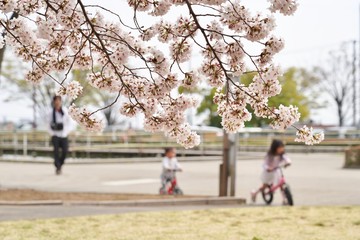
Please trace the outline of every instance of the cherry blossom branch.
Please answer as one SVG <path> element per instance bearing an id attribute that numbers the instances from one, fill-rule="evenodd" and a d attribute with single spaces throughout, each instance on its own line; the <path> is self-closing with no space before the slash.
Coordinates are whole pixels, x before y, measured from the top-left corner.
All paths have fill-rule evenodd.
<path id="1" fill-rule="evenodd" d="M 94 8 L 98 8 L 104 10 L 104 11 L 109 13 L 117 17 L 120 23 L 124 26 L 132 30 L 138 30 L 138 28 L 132 27 L 124 23 L 119 14 L 116 13 L 106 8 L 99 5 L 85 5 L 85 7 Z"/>
<path id="2" fill-rule="evenodd" d="M 121 91 L 119 91 L 113 102 L 112 102 L 109 104 L 103 107 L 96 110 L 89 114 L 89 116 L 93 115 L 100 111 L 102 111 L 111 107 L 118 102 L 119 98 L 121 95 Z"/>
<path id="3" fill-rule="evenodd" d="M 62 86 L 62 84 L 52 76 L 45 71 L 43 67 L 36 61 L 34 57 L 30 52 L 26 46 L 20 41 L 18 37 L 13 34 L 7 27 L 6 24 L 4 24 L 0 19 L 0 24 L 7 32 L 9 34 L 18 42 L 29 55 L 30 57 L 36 65 L 40 69 L 49 77 L 54 81 L 61 86 Z"/>
<path id="4" fill-rule="evenodd" d="M 4 30 L 10 34 L 0 39 L 0 48 L 5 42 L 13 46 L 17 55 L 33 65 L 27 76 L 28 80 L 38 83 L 46 76 L 60 71 L 64 76 L 60 83 L 59 94 L 68 96 L 73 99 L 82 94 L 83 89 L 79 82 L 68 79 L 73 69 L 91 70 L 85 80 L 91 85 L 101 91 L 116 92 L 117 96 L 112 103 L 91 113 L 86 108 L 73 105 L 69 108 L 69 114 L 89 131 L 97 131 L 103 128 L 102 122 L 95 118 L 94 114 L 115 104 L 124 95 L 120 111 L 125 116 L 132 117 L 140 113 L 145 115 L 144 128 L 148 131 L 162 131 L 166 135 L 185 147 L 194 147 L 200 143 L 200 138 L 191 128 L 185 117 L 186 109 L 196 107 L 198 102 L 194 97 L 184 94 L 173 94 L 179 86 L 192 90 L 205 78 L 208 85 L 218 89 L 214 97 L 224 129 L 229 132 L 238 132 L 252 116 L 246 106 L 250 106 L 254 111 L 254 115 L 270 119 L 272 128 L 285 129 L 295 123 L 300 117 L 296 107 L 281 105 L 277 108 L 268 106 L 268 99 L 280 93 L 281 89 L 278 78 L 281 74 L 280 69 L 272 64 L 272 59 L 283 47 L 283 40 L 269 34 L 275 29 L 275 19 L 273 15 L 253 14 L 237 0 L 202 0 L 195 2 L 188 0 L 177 0 L 173 2 L 166 0 L 128 0 L 129 7 L 133 9 L 132 24 L 127 24 L 123 16 L 100 5 L 85 5 L 82 0 L 35 0 L 27 1 L 7 0 L 0 3 L 0 12 L 6 20 L 2 21 L 0 26 L 10 25 Z M 290 15 L 296 10 L 297 4 L 295 0 L 270 0 L 270 13 L 279 12 L 285 15 Z M 310 127 L 297 128 L 297 140 L 310 144 L 322 141 L 323 135 L 314 133 Z M 164 20 L 172 5 L 185 5 L 189 12 L 188 16 L 180 16 L 177 20 L 169 22 Z M 203 59 L 200 67 L 186 71 L 183 65 L 197 52 Z M 234 79 L 248 73 L 255 73 L 251 83 L 247 87 Z M 250 53 L 243 44 L 243 40 L 252 45 L 258 45 L 263 49 L 258 53 Z M 145 24 L 148 28 L 143 27 L 140 17 L 142 13 L 154 17 L 154 22 Z M 170 56 L 150 40 L 156 36 L 159 43 L 169 46 Z M 14 6 L 19 13 L 19 19 L 9 20 L 5 12 L 15 11 Z M 118 18 L 115 22 L 107 21 L 101 12 Z M 28 23 L 37 27 L 29 32 Z M 246 59 L 250 60 L 251 69 L 247 69 Z M 93 16 L 88 10 L 100 10 Z M 136 67 L 131 67 L 132 59 L 136 59 Z M 208 24 L 203 26 L 201 24 L 205 17 Z M 160 22 L 155 21 L 160 16 Z"/>
<path id="5" fill-rule="evenodd" d="M 102 48 L 103 52 L 106 56 L 109 62 L 112 66 L 117 76 L 119 76 L 119 78 L 122 82 L 122 78 L 120 73 L 118 72 L 117 67 L 113 62 L 112 62 L 106 47 L 101 38 L 95 29 L 95 28 L 88 16 L 84 6 L 81 0 L 77 0 L 78 3 L 82 11 L 84 16 L 92 31 L 97 38 Z M 135 94 L 133 94 L 131 88 L 125 84 L 124 83 L 125 89 L 126 87 L 128 91 L 132 93 L 133 97 L 138 102 Z"/>

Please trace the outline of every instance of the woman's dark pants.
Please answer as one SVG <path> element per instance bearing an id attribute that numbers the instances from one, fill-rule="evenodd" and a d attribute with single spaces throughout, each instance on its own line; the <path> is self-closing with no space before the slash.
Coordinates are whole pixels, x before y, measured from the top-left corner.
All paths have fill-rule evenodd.
<path id="1" fill-rule="evenodd" d="M 65 161 L 67 153 L 68 153 L 68 140 L 67 138 L 57 137 L 58 136 L 53 136 L 52 138 L 52 142 L 54 149 L 54 164 L 57 170 L 61 170 L 61 168 Z M 60 152 L 60 148 L 61 150 L 61 155 Z"/>

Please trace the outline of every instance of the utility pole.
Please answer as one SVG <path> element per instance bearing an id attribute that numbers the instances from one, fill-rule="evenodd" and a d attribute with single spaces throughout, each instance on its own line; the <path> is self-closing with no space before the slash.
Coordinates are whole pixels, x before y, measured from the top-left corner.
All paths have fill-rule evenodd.
<path id="1" fill-rule="evenodd" d="M 360 3 L 359 5 L 359 37 L 358 41 L 359 45 L 359 56 L 358 60 L 359 68 L 358 74 L 359 74 L 358 76 L 360 81 Z M 360 126 L 360 122 L 357 122 L 356 127 L 358 128 Z M 357 86 L 354 86 L 354 90 L 356 87 Z M 359 92 L 360 94 L 360 90 L 359 88 Z M 360 84 L 359 85 L 360 87 Z M 359 105 L 360 107 L 360 104 Z"/>
<path id="2" fill-rule="evenodd" d="M 357 127 L 357 92 L 356 88 L 357 86 L 356 81 L 357 83 L 356 70 L 356 45 L 357 43 L 355 39 L 353 42 L 353 68 L 352 72 L 353 76 L 353 126 Z"/>
<path id="3" fill-rule="evenodd" d="M 229 164 L 229 147 L 230 143 L 229 142 L 229 138 L 228 134 L 224 129 L 223 131 L 223 157 L 222 164 L 220 164 L 219 185 L 219 196 L 227 196 L 228 194 L 228 190 Z"/>
<path id="4" fill-rule="evenodd" d="M 33 109 L 33 121 L 32 126 L 33 124 L 33 129 L 36 130 L 37 128 L 37 115 L 36 117 L 37 113 L 36 110 L 37 106 L 36 95 L 36 88 L 37 87 L 33 86 L 32 93 Z"/>
<path id="5" fill-rule="evenodd" d="M 238 137 L 238 133 L 232 133 L 234 134 L 229 134 L 229 145 L 230 143 L 229 150 L 229 164 L 230 184 L 230 196 L 235 196 L 236 186 L 236 178 L 237 158 L 237 149 Z"/>
<path id="6" fill-rule="evenodd" d="M 220 165 L 219 196 L 235 196 L 236 184 L 236 178 L 237 156 L 237 149 L 238 133 L 234 133 L 230 134 L 224 130 L 223 139 L 223 161 Z M 227 192 L 230 187 L 230 194 Z"/>
<path id="7" fill-rule="evenodd" d="M 221 165 L 220 163 L 219 176 L 219 196 L 228 196 L 229 182 L 230 179 L 230 196 L 235 196 L 236 182 L 236 173 L 237 151 L 238 133 L 234 133 L 230 134 L 223 130 L 223 160 Z M 224 90 L 227 92 L 229 89 L 229 80 Z M 239 79 L 233 78 L 232 80 L 235 82 Z"/>

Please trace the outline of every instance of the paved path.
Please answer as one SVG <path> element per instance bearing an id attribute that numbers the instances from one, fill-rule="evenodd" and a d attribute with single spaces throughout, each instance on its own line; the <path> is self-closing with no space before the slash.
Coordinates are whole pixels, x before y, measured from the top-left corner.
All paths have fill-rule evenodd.
<path id="1" fill-rule="evenodd" d="M 203 209 L 224 208 L 230 208 L 239 207 L 238 205 L 236 206 L 228 205 L 224 206 L 208 205 L 198 205 L 196 206 L 181 206 L 147 207 L 118 207 L 96 206 L 0 206 L 0 222 L 3 221 L 26 220 L 32 219 L 55 218 L 96 215 L 117 214 L 135 212 L 167 211 L 199 210 Z"/>
<path id="2" fill-rule="evenodd" d="M 0 184 L 4 187 L 31 188 L 42 190 L 57 191 L 106 192 L 133 193 L 157 193 L 159 187 L 160 163 L 112 164 L 68 165 L 64 167 L 64 174 L 60 176 L 55 176 L 53 166 L 49 164 L 7 163 L 0 163 Z M 290 154 L 294 165 L 285 172 L 287 179 L 291 186 L 294 194 L 296 205 L 341 205 L 360 204 L 360 170 L 348 170 L 342 169 L 344 158 L 342 154 L 320 154 Z M 184 172 L 178 174 L 179 183 L 186 194 L 199 195 L 218 195 L 218 173 L 219 161 L 209 162 L 183 162 Z M 258 186 L 260 182 L 259 177 L 261 169 L 262 160 L 240 160 L 237 166 L 237 197 L 248 197 L 250 190 Z M 275 198 L 276 203 L 280 202 L 279 194 Z"/>

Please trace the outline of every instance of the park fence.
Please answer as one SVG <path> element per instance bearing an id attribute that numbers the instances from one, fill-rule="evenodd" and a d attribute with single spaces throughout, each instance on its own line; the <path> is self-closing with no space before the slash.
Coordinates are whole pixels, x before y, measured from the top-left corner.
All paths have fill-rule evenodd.
<path id="1" fill-rule="evenodd" d="M 69 136 L 70 146 L 70 156 L 74 158 L 95 158 L 134 157 L 153 157 L 161 155 L 164 147 L 173 146 L 178 147 L 178 152 L 180 156 L 218 156 L 222 155 L 222 144 L 223 140 L 221 131 L 199 131 L 202 140 L 201 144 L 193 149 L 184 149 L 179 146 L 173 141 L 166 137 L 161 133 L 149 133 L 142 131 L 129 130 L 127 131 L 119 131 L 107 132 L 99 134 L 78 131 L 73 133 Z M 350 147 L 360 145 L 360 131 L 352 131 L 345 134 L 340 134 L 336 132 L 327 132 L 325 141 L 319 145 L 313 146 L 305 146 L 300 143 L 294 142 L 295 132 L 291 131 L 277 131 L 262 129 L 258 130 L 246 131 L 239 133 L 237 147 L 239 152 L 245 151 L 258 152 L 265 152 L 273 138 L 281 139 L 287 143 L 287 151 L 294 152 L 342 152 Z M 21 131 L 7 132 L 0 132 L 0 155 L 17 155 L 37 157 L 38 156 L 51 156 L 52 149 L 48 133 L 43 131 Z"/>

